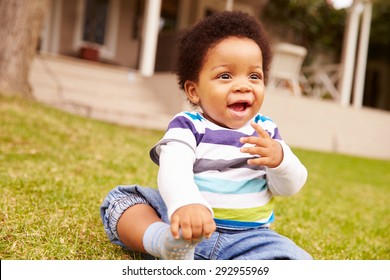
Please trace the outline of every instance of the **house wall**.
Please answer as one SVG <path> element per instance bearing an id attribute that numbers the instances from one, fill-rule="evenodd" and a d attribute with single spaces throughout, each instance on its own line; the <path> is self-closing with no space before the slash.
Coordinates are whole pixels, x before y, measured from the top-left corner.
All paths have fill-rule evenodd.
<path id="1" fill-rule="evenodd" d="M 172 71 L 174 68 L 174 61 L 176 53 L 175 44 L 176 39 L 179 35 L 178 31 L 175 32 L 173 31 L 171 32 L 160 33 L 158 38 L 157 53 L 156 51 L 155 72 Z"/>
<path id="2" fill-rule="evenodd" d="M 225 0 L 180 0 L 178 10 L 177 25 L 176 30 L 168 31 L 162 31 L 159 33 L 155 68 L 155 72 L 172 71 L 174 66 L 175 51 L 175 42 L 180 33 L 180 31 L 195 23 L 206 16 L 209 11 L 224 11 L 226 6 Z M 253 15 L 259 15 L 261 11 L 261 5 L 251 5 L 246 2 L 235 0 L 233 8 L 235 10 L 240 10 Z"/>
<path id="3" fill-rule="evenodd" d="M 134 69 L 138 67 L 139 55 L 140 43 L 142 28 L 141 30 L 142 18 L 138 15 L 137 17 L 137 11 L 141 10 L 141 17 L 143 14 L 143 7 L 140 7 L 138 5 L 143 5 L 143 1 L 131 0 L 121 1 L 120 7 L 120 11 L 118 29 L 117 46 L 116 50 L 115 63 L 119 65 Z"/>
<path id="4" fill-rule="evenodd" d="M 100 57 L 100 61 L 114 64 L 134 69 L 137 69 L 139 64 L 139 57 L 142 39 L 142 27 L 145 2 L 138 0 L 120 0 L 120 8 L 119 10 L 116 41 L 114 55 L 110 59 Z M 225 6 L 225 0 L 179 0 L 177 24 L 176 30 L 166 31 L 159 32 L 158 47 L 156 57 L 156 71 L 168 71 L 172 70 L 174 54 L 174 49 L 175 41 L 180 31 L 204 17 L 208 9 L 220 10 L 224 10 Z M 76 36 L 77 23 L 81 24 L 82 17 L 80 7 L 80 1 L 76 0 L 53 0 L 56 4 L 61 6 L 58 42 L 58 53 L 67 56 L 79 57 L 79 51 L 75 46 L 79 39 Z M 251 7 L 247 4 L 236 0 L 235 5 L 235 9 L 237 8 L 249 11 L 253 14 L 257 14 L 256 7 Z"/>
<path id="5" fill-rule="evenodd" d="M 69 0 L 65 1 L 61 1 L 62 5 L 61 24 L 60 35 L 60 44 L 59 53 L 64 55 L 77 56 L 78 54 L 73 48 L 75 25 L 77 21 L 77 0 Z"/>
<path id="6" fill-rule="evenodd" d="M 196 11 L 198 5 L 198 1 L 194 0 L 180 0 L 179 5 L 178 24 L 177 29 L 180 30 L 184 29 L 193 23 L 197 21 L 197 14 L 193 11 Z"/>

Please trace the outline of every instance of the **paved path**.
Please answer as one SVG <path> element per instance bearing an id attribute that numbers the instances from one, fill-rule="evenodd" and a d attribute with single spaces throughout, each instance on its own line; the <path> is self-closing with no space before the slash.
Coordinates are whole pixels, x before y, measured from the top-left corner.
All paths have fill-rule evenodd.
<path id="1" fill-rule="evenodd" d="M 167 73 L 157 74 L 150 78 L 143 78 L 136 72 L 129 72 L 128 69 L 65 57 L 56 57 L 45 55 L 40 55 L 34 61 L 30 78 L 36 98 L 40 101 L 70 112 L 123 125 L 165 130 L 170 119 L 179 111 L 190 108 L 185 101 L 183 93 L 178 89 L 174 75 Z M 360 110 L 349 108 L 344 108 L 334 102 L 318 100 L 302 97 L 294 97 L 285 92 L 278 90 L 267 93 L 261 112 L 271 117 L 279 126 L 282 136 L 291 146 L 324 151 L 331 151 L 373 158 L 390 159 L 390 112 L 386 111 L 364 108 Z"/>

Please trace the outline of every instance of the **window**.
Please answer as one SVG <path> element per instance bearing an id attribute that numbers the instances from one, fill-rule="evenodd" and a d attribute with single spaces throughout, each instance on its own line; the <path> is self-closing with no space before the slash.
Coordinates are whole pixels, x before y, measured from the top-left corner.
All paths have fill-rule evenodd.
<path id="1" fill-rule="evenodd" d="M 109 0 L 86 0 L 86 6 L 84 12 L 83 34 L 82 37 L 83 41 L 91 43 L 99 44 L 100 45 L 104 45 L 105 41 L 105 36 L 107 23 Z"/>
<path id="2" fill-rule="evenodd" d="M 73 50 L 78 53 L 82 47 L 91 46 L 99 50 L 99 54 L 100 58 L 111 60 L 115 58 L 115 53 L 117 41 L 120 10 L 120 0 L 77 0 L 77 13 L 73 44 Z"/>

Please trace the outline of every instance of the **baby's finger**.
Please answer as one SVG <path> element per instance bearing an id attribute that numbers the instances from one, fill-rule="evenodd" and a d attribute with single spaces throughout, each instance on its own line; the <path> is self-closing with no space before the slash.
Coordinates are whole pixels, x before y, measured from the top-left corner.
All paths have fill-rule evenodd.
<path id="1" fill-rule="evenodd" d="M 245 137 L 241 137 L 240 139 L 240 142 L 244 144 L 247 143 L 252 144 L 256 144 L 256 143 L 259 138 L 260 137 L 254 136 L 249 136 Z"/>
<path id="2" fill-rule="evenodd" d="M 190 222 L 186 220 L 182 220 L 180 223 L 181 232 L 182 236 L 185 240 L 191 241 L 193 236 L 193 232 L 192 229 L 191 224 Z"/>
<path id="3" fill-rule="evenodd" d="M 171 219 L 171 230 L 172 234 L 175 239 L 179 239 L 180 237 L 180 230 L 179 232 L 180 223 L 179 216 L 175 215 L 173 215 Z"/>
<path id="4" fill-rule="evenodd" d="M 251 122 L 251 125 L 259 135 L 260 136 L 266 139 L 270 138 L 270 136 L 267 131 L 266 131 L 258 124 L 254 122 Z"/>
<path id="5" fill-rule="evenodd" d="M 203 222 L 200 216 L 193 216 L 191 222 L 192 233 L 192 237 L 193 239 L 197 239 L 201 237 L 203 233 Z"/>
<path id="6" fill-rule="evenodd" d="M 262 156 L 266 154 L 267 153 L 267 149 L 263 147 L 257 146 L 253 147 L 243 147 L 239 150 L 243 153 L 246 153 L 252 155 L 257 155 Z"/>
<path id="7" fill-rule="evenodd" d="M 210 220 L 212 221 L 206 222 L 204 223 L 203 234 L 206 239 L 209 239 L 213 233 L 216 229 L 216 226 L 214 220 Z"/>
<path id="8" fill-rule="evenodd" d="M 269 160 L 267 159 L 269 158 L 263 157 L 259 157 L 257 158 L 248 159 L 247 161 L 248 165 L 260 165 L 258 166 L 262 165 L 266 166 L 267 165 Z"/>

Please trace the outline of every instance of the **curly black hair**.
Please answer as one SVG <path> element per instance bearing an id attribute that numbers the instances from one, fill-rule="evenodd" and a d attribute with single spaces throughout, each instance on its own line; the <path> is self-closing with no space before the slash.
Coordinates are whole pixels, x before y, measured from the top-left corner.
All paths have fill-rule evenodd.
<path id="1" fill-rule="evenodd" d="M 187 80 L 197 82 L 208 50 L 224 39 L 233 36 L 251 39 L 256 42 L 262 51 L 263 63 L 263 69 L 265 82 L 267 82 L 269 69 L 272 57 L 271 44 L 260 22 L 248 14 L 237 11 L 224 11 L 226 12 L 217 13 L 202 20 L 187 30 L 182 33 L 177 42 L 177 56 L 175 72 L 177 76 L 180 89 L 184 90 L 184 84 Z"/>

